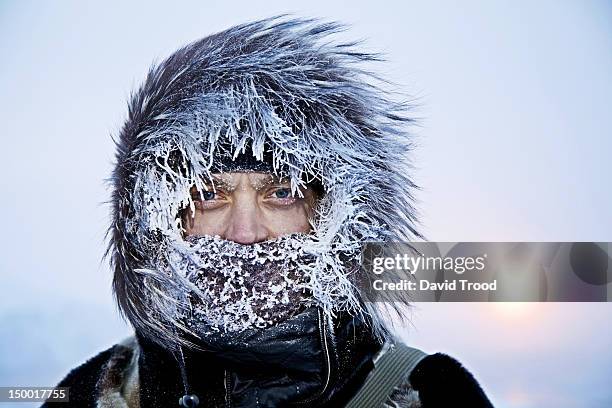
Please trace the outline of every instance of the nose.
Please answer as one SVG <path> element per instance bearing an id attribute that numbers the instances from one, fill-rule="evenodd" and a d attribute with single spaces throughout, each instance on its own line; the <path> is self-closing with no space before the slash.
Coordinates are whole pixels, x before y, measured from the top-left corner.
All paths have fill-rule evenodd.
<path id="1" fill-rule="evenodd" d="M 261 215 L 259 209 L 251 203 L 245 203 L 238 200 L 234 204 L 228 227 L 225 233 L 225 239 L 244 245 L 265 241 L 268 235 L 261 221 Z"/>

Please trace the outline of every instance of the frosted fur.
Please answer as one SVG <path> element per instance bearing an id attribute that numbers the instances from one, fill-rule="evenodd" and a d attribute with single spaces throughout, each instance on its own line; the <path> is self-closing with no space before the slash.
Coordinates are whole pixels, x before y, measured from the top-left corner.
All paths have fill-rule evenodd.
<path id="1" fill-rule="evenodd" d="M 261 159 L 265 149 L 271 150 L 275 174 L 290 178 L 293 193 L 299 194 L 298 188 L 314 180 L 322 184 L 325 194 L 318 205 L 312 222 L 313 231 L 305 249 L 316 257 L 309 275 L 312 294 L 330 317 L 339 309 L 369 317 L 375 334 L 385 337 L 389 331 L 378 307 L 373 307 L 355 285 L 356 278 L 345 262 L 357 258 L 362 244 L 368 241 L 406 241 L 420 236 L 416 230 L 408 154 L 412 144 L 406 128 L 410 121 L 407 105 L 393 101 L 386 89 L 387 85 L 368 72 L 367 65 L 379 59 L 376 55 L 359 52 L 355 43 L 336 43 L 333 35 L 345 28 L 339 24 L 280 16 L 234 27 L 188 45 L 151 69 L 144 83 L 130 100 L 128 117 L 117 142 L 116 166 L 113 175 L 113 224 L 109 231 L 109 251 L 115 271 L 113 285 L 119 307 L 135 328 L 170 347 L 182 342 L 175 329 L 184 329 L 171 312 L 186 305 L 171 295 L 184 287 L 178 273 L 164 273 L 157 266 L 164 263 L 170 248 L 183 244 L 179 211 L 193 205 L 189 190 L 193 185 L 204 192 L 217 153 L 221 149 L 235 156 L 242 151 Z"/>

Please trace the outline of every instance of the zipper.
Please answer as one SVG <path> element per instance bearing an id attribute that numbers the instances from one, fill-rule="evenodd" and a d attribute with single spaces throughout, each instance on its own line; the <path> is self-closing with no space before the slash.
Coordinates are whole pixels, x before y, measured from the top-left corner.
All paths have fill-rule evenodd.
<path id="1" fill-rule="evenodd" d="M 323 314 L 321 309 L 319 307 L 318 312 L 318 322 L 320 334 L 320 338 L 323 350 L 325 356 L 326 368 L 326 380 L 322 389 L 314 395 L 305 400 L 295 402 L 299 405 L 309 403 L 315 400 L 325 393 L 328 387 L 331 377 L 331 362 L 327 340 L 327 324 L 322 324 L 323 318 Z"/>
<path id="2" fill-rule="evenodd" d="M 231 379 L 228 370 L 224 370 L 224 376 L 225 396 L 225 408 L 231 408 Z"/>

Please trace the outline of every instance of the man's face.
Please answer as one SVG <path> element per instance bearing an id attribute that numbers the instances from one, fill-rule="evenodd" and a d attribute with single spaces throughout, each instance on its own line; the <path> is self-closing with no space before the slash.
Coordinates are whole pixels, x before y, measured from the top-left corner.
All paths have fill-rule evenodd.
<path id="1" fill-rule="evenodd" d="M 217 235 L 224 239 L 243 244 L 250 244 L 276 238 L 286 234 L 310 232 L 311 227 L 309 221 L 316 198 L 312 189 L 302 189 L 303 198 L 292 196 L 289 181 L 282 181 L 270 174 L 254 172 L 247 173 L 237 172 L 213 174 L 214 186 L 208 185 L 208 191 L 198 192 L 194 186 L 190 192 L 196 208 L 193 213 L 188 207 L 182 214 L 185 235 Z"/>

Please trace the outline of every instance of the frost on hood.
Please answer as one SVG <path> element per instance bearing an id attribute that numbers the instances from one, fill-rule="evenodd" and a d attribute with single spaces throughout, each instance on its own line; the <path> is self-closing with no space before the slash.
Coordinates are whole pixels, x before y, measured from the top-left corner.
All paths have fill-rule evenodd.
<path id="1" fill-rule="evenodd" d="M 369 318 L 375 335 L 385 336 L 388 329 L 379 312 L 355 286 L 360 247 L 368 241 L 407 241 L 420 235 L 416 232 L 408 154 L 412 145 L 405 126 L 412 121 L 406 116 L 407 104 L 395 102 L 380 80 L 363 66 L 379 58 L 357 50 L 354 43 L 335 43 L 330 37 L 344 28 L 339 24 L 279 17 L 237 26 L 184 47 L 151 70 L 144 84 L 132 97 L 128 118 L 118 141 L 117 162 L 113 175 L 113 220 L 109 250 L 115 270 L 113 286 L 121 310 L 136 329 L 169 347 L 182 342 L 177 332 L 190 329 L 177 317 L 193 312 L 189 294 L 195 292 L 200 299 L 220 294 L 208 278 L 198 281 L 197 274 L 185 274 L 185 262 L 179 258 L 193 252 L 217 251 L 224 243 L 207 238 L 190 242 L 183 239 L 180 211 L 187 207 L 195 208 L 189 191 L 194 185 L 201 193 L 213 184 L 214 162 L 222 155 L 252 154 L 258 161 L 270 154 L 275 175 L 290 179 L 293 193 L 300 194 L 299 188 L 315 180 L 323 187 L 324 195 L 317 205 L 308 237 L 280 239 L 275 244 L 287 249 L 296 239 L 308 261 L 299 268 L 300 276 L 287 275 L 288 298 L 296 287 L 309 291 L 309 302 L 315 302 L 332 318 L 339 309 Z M 246 300 L 234 311 L 252 325 L 270 324 L 264 309 L 246 313 L 255 300 L 244 292 L 228 290 L 228 302 L 219 301 L 216 306 L 226 311 L 233 296 Z M 212 324 L 227 330 L 240 328 L 241 322 L 232 322 L 202 304 Z M 221 274 L 227 282 L 240 278 L 227 271 Z"/>

